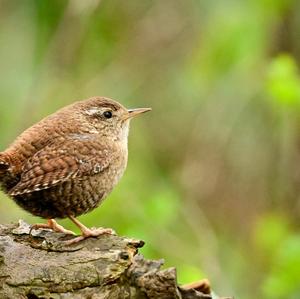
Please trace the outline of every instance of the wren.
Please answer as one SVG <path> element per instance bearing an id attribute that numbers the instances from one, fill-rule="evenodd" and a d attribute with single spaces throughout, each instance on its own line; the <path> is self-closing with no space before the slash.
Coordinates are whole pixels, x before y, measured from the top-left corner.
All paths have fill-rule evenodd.
<path id="1" fill-rule="evenodd" d="M 94 97 L 67 106 L 50 115 L 23 132 L 4 152 L 0 152 L 0 183 L 2 190 L 12 198 L 22 208 L 34 215 L 47 219 L 47 223 L 32 225 L 33 229 L 47 228 L 60 232 L 74 234 L 73 232 L 65 229 L 53 219 L 58 218 L 69 218 L 78 226 L 82 233 L 79 237 L 71 239 L 68 243 L 74 243 L 91 236 L 98 236 L 105 233 L 113 233 L 113 229 L 89 229 L 75 218 L 94 209 L 104 200 L 121 178 L 127 166 L 129 124 L 131 119 L 139 114 L 152 110 L 149 108 L 127 109 L 116 101 L 103 97 Z"/>

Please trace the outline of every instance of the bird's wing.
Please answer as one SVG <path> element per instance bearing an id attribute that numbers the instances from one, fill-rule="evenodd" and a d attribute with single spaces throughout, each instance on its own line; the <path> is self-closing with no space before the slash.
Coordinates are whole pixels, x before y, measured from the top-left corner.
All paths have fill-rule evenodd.
<path id="1" fill-rule="evenodd" d="M 0 153 L 0 171 L 5 170 L 7 170 L 9 167 L 9 162 L 6 155 L 4 153 Z"/>
<path id="2" fill-rule="evenodd" d="M 20 195 L 46 189 L 76 177 L 80 177 L 91 176 L 101 172 L 108 167 L 111 161 L 111 156 L 108 148 L 95 140 L 90 140 L 87 138 L 65 138 L 62 140 L 56 140 L 39 151 L 25 163 L 19 183 L 8 192 L 12 196 Z"/>

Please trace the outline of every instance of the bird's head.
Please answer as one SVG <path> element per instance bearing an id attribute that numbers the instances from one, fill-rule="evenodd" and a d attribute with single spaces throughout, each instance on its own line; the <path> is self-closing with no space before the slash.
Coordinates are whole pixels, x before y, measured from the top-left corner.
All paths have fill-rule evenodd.
<path id="1" fill-rule="evenodd" d="M 151 110 L 151 108 L 145 108 L 127 109 L 122 105 L 116 101 L 108 98 L 100 97 L 95 97 L 84 101 L 79 102 L 81 113 L 87 126 L 92 133 L 98 133 L 102 135 L 116 139 L 122 139 L 127 138 L 128 134 L 130 120 L 136 116 Z"/>

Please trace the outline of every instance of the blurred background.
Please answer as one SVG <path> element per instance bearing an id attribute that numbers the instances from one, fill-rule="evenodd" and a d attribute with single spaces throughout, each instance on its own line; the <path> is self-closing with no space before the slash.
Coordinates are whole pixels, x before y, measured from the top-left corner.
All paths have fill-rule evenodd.
<path id="1" fill-rule="evenodd" d="M 67 104 L 96 95 L 104 95 L 118 100 L 128 107 L 153 107 L 152 112 L 132 122 L 129 144 L 129 165 L 123 180 L 99 209 L 79 218 L 88 226 L 113 227 L 119 234 L 145 240 L 147 245 L 140 251 L 148 258 L 165 258 L 165 266 L 177 266 L 179 283 L 186 283 L 207 277 L 217 293 L 245 299 L 256 298 L 273 299 L 300 298 L 300 77 L 299 73 L 300 53 L 300 2 L 295 0 L 209 1 L 201 0 L 133 0 L 129 1 L 105 0 L 26 0 L 0 0 L 0 146 L 3 151 L 20 132 L 48 114 Z M 19 209 L 11 200 L 1 193 L 0 198 L 0 223 L 7 223 L 22 218 L 31 223 L 42 221 Z M 62 220 L 62 225 L 74 229 L 69 220 Z"/>

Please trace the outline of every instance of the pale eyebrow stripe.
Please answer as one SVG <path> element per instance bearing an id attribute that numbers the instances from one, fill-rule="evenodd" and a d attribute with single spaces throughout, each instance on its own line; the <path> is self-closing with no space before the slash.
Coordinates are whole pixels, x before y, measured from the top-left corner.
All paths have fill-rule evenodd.
<path id="1" fill-rule="evenodd" d="M 100 109 L 96 107 L 91 107 L 93 108 L 89 108 L 89 109 L 85 111 L 86 114 L 91 116 L 97 114 L 99 114 L 100 110 Z"/>

